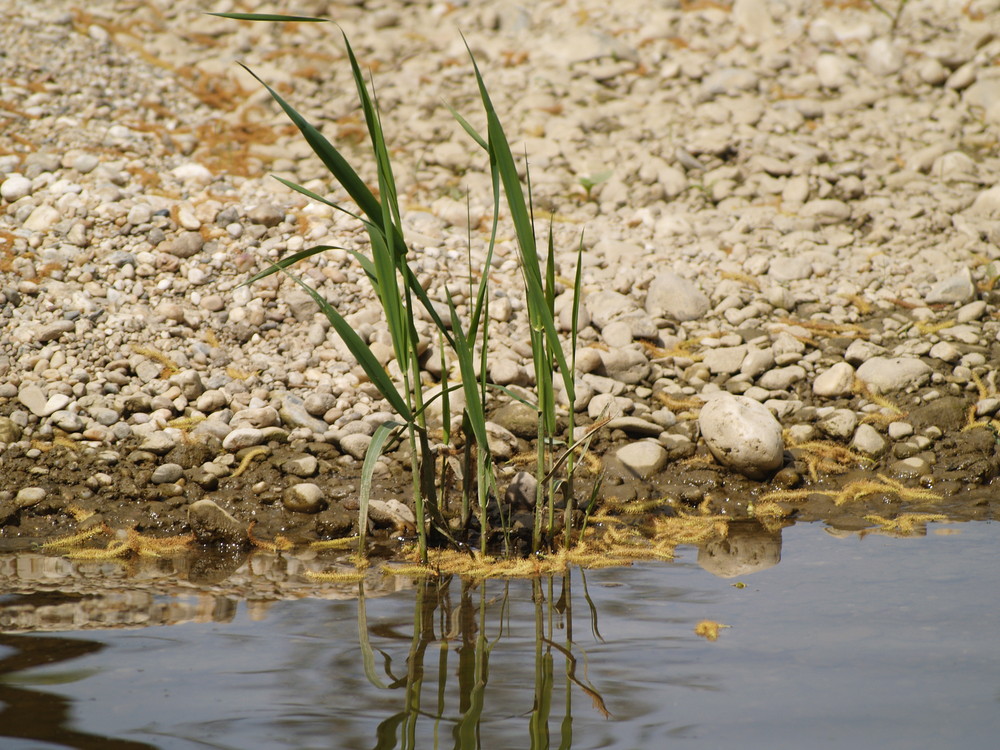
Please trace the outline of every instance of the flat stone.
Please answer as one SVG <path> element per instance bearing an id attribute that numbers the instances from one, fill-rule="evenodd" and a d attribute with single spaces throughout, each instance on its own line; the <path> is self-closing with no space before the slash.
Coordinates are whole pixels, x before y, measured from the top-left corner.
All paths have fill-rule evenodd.
<path id="1" fill-rule="evenodd" d="M 176 482 L 183 477 L 183 467 L 175 463 L 166 463 L 158 466 L 154 470 L 150 478 L 150 482 L 156 485 Z"/>
<path id="2" fill-rule="evenodd" d="M 856 450 L 867 455 L 875 457 L 880 456 L 885 453 L 887 446 L 887 442 L 877 430 L 872 425 L 866 424 L 862 424 L 858 426 L 851 443 L 851 447 Z"/>
<path id="3" fill-rule="evenodd" d="M 342 435 L 339 441 L 340 449 L 347 455 L 349 455 L 359 460 L 363 460 L 372 441 L 372 437 L 369 435 L 357 433 Z"/>
<path id="4" fill-rule="evenodd" d="M 511 401 L 495 410 L 491 416 L 492 421 L 502 426 L 518 437 L 525 439 L 537 438 L 539 417 L 537 410 L 527 404 L 516 401 Z"/>
<path id="5" fill-rule="evenodd" d="M 306 409 L 303 399 L 287 394 L 282 399 L 278 411 L 284 425 L 291 428 L 304 427 L 315 433 L 322 434 L 328 429 L 325 422 L 310 415 Z"/>
<path id="6" fill-rule="evenodd" d="M 784 446 L 781 425 L 770 411 L 762 404 L 750 398 L 723 393 L 713 398 L 701 409 L 698 422 L 706 443 L 715 458 L 725 466 L 754 479 L 763 479 L 782 467 Z"/>
<path id="7" fill-rule="evenodd" d="M 847 396 L 852 393 L 855 376 L 854 368 L 848 362 L 839 362 L 818 375 L 813 382 L 813 391 L 815 395 L 822 397 L 838 397 Z"/>
<path id="8" fill-rule="evenodd" d="M 703 293 L 690 281 L 670 271 L 660 272 L 650 283 L 645 302 L 645 309 L 648 314 L 657 317 L 666 317 L 683 322 L 700 319 L 708 313 L 711 305 L 708 297 Z"/>
<path id="9" fill-rule="evenodd" d="M 641 440 L 621 447 L 616 451 L 615 456 L 628 471 L 641 478 L 647 478 L 658 472 L 666 465 L 668 458 L 667 451 L 659 444 L 650 440 Z"/>
<path id="10" fill-rule="evenodd" d="M 832 438 L 840 440 L 845 440 L 851 437 L 854 433 L 858 423 L 858 418 L 856 413 L 849 409 L 835 409 L 829 414 L 818 421 L 817 426 L 822 432 Z"/>
<path id="11" fill-rule="evenodd" d="M 43 487 L 25 487 L 19 489 L 14 499 L 15 505 L 20 508 L 28 507 L 36 504 L 45 499 L 48 493 Z"/>
<path id="12" fill-rule="evenodd" d="M 247 527 L 211 499 L 206 498 L 197 501 L 189 506 L 188 513 L 189 523 L 199 543 L 210 544 L 244 545 L 249 541 Z"/>
<path id="13" fill-rule="evenodd" d="M 231 452 L 236 452 L 242 449 L 259 445 L 264 442 L 264 434 L 261 429 L 252 427 L 242 427 L 230 430 L 223 440 L 222 445 L 225 450 Z"/>
<path id="14" fill-rule="evenodd" d="M 628 435 L 632 437 L 657 437 L 662 433 L 663 429 L 660 425 L 638 417 L 628 416 L 623 416 L 611 420 L 607 425 L 607 429 L 619 429 L 623 431 Z"/>
<path id="15" fill-rule="evenodd" d="M 190 258 L 199 253 L 204 246 L 204 240 L 202 236 L 199 232 L 189 231 L 185 231 L 173 239 L 162 242 L 157 249 L 180 258 Z"/>
<path id="16" fill-rule="evenodd" d="M 976 296 L 976 290 L 969 267 L 965 267 L 951 276 L 940 281 L 932 286 L 924 299 L 929 304 L 967 303 Z"/>
<path id="17" fill-rule="evenodd" d="M 139 450 L 144 451 L 160 456 L 167 454 L 177 446 L 178 442 L 177 438 L 170 434 L 162 431 L 157 431 L 146 436 L 140 444 Z"/>
<path id="18" fill-rule="evenodd" d="M 305 454 L 285 461 L 281 465 L 281 469 L 284 473 L 299 477 L 306 478 L 314 476 L 318 470 L 318 462 L 317 458 L 311 455 Z"/>
<path id="19" fill-rule="evenodd" d="M 38 331 L 36 335 L 36 340 L 41 343 L 47 343 L 59 339 L 64 333 L 70 333 L 75 331 L 75 322 L 68 320 L 59 320 L 42 326 Z"/>
<path id="20" fill-rule="evenodd" d="M 901 357 L 897 358 L 875 357 L 866 361 L 859 366 L 856 373 L 858 378 L 872 388 L 884 393 L 898 391 L 921 384 L 929 378 L 931 373 L 930 366 L 918 359 Z"/>

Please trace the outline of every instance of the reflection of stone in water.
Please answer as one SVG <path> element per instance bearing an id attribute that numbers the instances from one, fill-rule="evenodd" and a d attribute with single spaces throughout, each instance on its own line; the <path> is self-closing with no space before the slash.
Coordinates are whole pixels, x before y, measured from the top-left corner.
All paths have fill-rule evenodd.
<path id="1" fill-rule="evenodd" d="M 772 567 L 780 562 L 781 540 L 780 530 L 771 532 L 756 522 L 730 522 L 726 539 L 711 542 L 699 548 L 697 563 L 705 570 L 719 577 L 730 578 L 755 572 Z"/>

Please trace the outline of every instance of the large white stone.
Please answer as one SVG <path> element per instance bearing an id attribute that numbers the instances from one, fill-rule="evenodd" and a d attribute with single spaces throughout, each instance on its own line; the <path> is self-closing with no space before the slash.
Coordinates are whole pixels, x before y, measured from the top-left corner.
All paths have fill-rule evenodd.
<path id="1" fill-rule="evenodd" d="M 764 405 L 747 397 L 723 394 L 714 398 L 701 409 L 699 423 L 702 434 L 709 449 L 720 463 L 751 478 L 762 479 L 782 467 L 784 446 L 781 426 L 773 415 Z"/>
<path id="2" fill-rule="evenodd" d="M 895 358 L 875 357 L 861 364 L 856 373 L 858 378 L 870 387 L 882 392 L 894 392 L 921 383 L 931 375 L 931 367 L 919 359 L 904 357 Z"/>

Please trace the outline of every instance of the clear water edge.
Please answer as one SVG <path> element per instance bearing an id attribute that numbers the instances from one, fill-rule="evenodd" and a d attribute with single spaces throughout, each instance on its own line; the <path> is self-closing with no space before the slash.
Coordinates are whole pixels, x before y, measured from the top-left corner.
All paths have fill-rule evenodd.
<path id="1" fill-rule="evenodd" d="M 365 639 L 359 639 L 359 601 L 275 601 L 260 620 L 260 608 L 241 601 L 231 621 L 117 630 L 3 636 L 0 663 L 0 747 L 17 750 L 57 748 L 426 748 L 443 747 L 702 748 L 965 748 L 1000 747 L 1000 646 L 995 638 L 1000 612 L 999 524 L 985 522 L 931 527 L 926 538 L 835 537 L 818 525 L 797 525 L 782 531 L 779 563 L 725 580 L 698 566 L 699 551 L 683 547 L 676 562 L 573 573 L 566 582 L 490 581 L 472 588 L 453 580 L 444 601 L 418 608 L 414 591 L 363 601 Z M 706 619 L 729 625 L 714 643 L 695 635 L 695 624 Z M 363 641 L 370 643 L 368 670 L 381 688 L 367 678 Z"/>

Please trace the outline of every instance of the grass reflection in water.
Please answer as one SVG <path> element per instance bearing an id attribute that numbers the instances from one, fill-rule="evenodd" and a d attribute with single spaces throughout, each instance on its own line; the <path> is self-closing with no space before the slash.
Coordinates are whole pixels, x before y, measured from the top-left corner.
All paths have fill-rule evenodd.
<path id="1" fill-rule="evenodd" d="M 483 739 L 491 659 L 493 649 L 510 630 L 510 581 L 471 581 L 448 578 L 420 580 L 416 589 L 413 632 L 406 658 L 406 674 L 395 674 L 392 655 L 371 645 L 363 590 L 359 589 L 359 637 L 366 676 L 376 689 L 401 691 L 401 710 L 378 723 L 375 746 L 377 750 L 424 748 L 429 737 L 433 748 L 449 747 L 467 749 L 489 746 Z M 582 650 L 573 640 L 573 604 L 571 574 L 532 580 L 534 618 L 533 703 L 523 707 L 531 748 L 571 748 L 573 735 L 573 693 L 582 691 L 601 715 L 611 717 L 598 689 L 589 682 L 576 655 Z M 600 640 L 596 610 L 586 590 L 586 579 L 580 571 L 593 636 Z M 381 668 L 375 666 L 381 656 Z"/>

